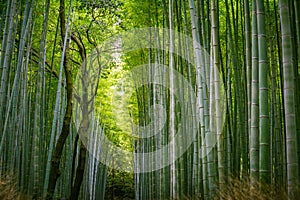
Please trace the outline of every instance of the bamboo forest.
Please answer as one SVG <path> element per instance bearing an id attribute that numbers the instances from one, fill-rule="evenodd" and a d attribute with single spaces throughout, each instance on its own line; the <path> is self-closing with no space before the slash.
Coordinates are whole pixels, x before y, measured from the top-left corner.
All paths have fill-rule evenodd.
<path id="1" fill-rule="evenodd" d="M 132 199 L 141 200 L 204 199 L 271 200 L 300 199 L 300 0 L 0 0 L 0 200 L 18 200 L 40 199 L 73 200 Z"/>

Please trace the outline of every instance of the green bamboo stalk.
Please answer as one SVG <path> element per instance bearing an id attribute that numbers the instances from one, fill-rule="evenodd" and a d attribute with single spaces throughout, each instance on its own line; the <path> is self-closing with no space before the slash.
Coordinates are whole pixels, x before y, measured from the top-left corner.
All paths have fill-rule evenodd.
<path id="1" fill-rule="evenodd" d="M 259 120 L 259 138 L 260 142 L 259 159 L 259 175 L 261 181 L 267 183 L 271 180 L 270 173 L 271 172 L 270 165 L 270 143 L 269 120 L 269 108 L 268 89 L 269 91 L 268 84 L 268 60 L 267 55 L 266 36 L 264 10 L 264 2 L 260 1 L 256 1 L 257 17 L 258 44 L 259 60 Z"/>
<path id="2" fill-rule="evenodd" d="M 7 28 L 5 31 L 2 45 L 3 47 L 3 53 L 1 53 L 1 66 L 2 70 L 0 86 L 0 120 L 0 130 L 3 131 L 3 116 L 5 115 L 6 111 L 6 105 L 8 97 L 8 85 L 9 81 L 8 80 L 11 67 L 12 51 L 15 43 L 14 36 L 15 35 L 14 31 L 15 27 L 14 18 L 15 17 L 17 4 L 15 0 L 13 0 L 10 5 L 9 3 L 7 9 L 9 13 L 7 16 L 6 26 Z M 2 137 L 0 145 L 0 152 L 2 151 L 5 134 L 2 134 Z"/>
<path id="3" fill-rule="evenodd" d="M 251 45 L 251 32 L 250 17 L 249 0 L 244 0 L 244 14 L 245 32 L 246 52 L 245 63 L 246 61 L 246 73 L 247 81 L 246 79 L 247 85 L 247 111 L 248 113 L 247 120 L 248 128 L 247 126 L 248 132 L 247 130 L 248 134 L 250 136 L 251 124 L 251 83 L 252 79 L 251 77 L 252 67 L 251 56 L 252 58 Z M 251 138 L 250 137 L 247 139 L 249 140 Z"/>
<path id="4" fill-rule="evenodd" d="M 295 78 L 294 67 L 295 63 L 293 57 L 293 48 L 291 27 L 290 20 L 290 2 L 287 0 L 279 0 L 280 18 L 281 25 L 282 51 L 283 73 L 283 85 L 284 95 L 283 93 L 285 111 L 284 115 L 285 119 L 286 137 L 286 147 L 287 165 L 288 195 L 290 199 L 296 198 L 297 192 L 297 186 L 299 177 L 297 149 L 297 139 L 295 109 L 295 87 L 294 76 Z"/>
<path id="5" fill-rule="evenodd" d="M 257 27 L 257 15 L 256 2 L 253 0 L 252 3 L 252 84 L 251 89 L 252 87 L 251 94 L 251 121 L 250 144 L 250 176 L 252 183 L 255 183 L 259 178 L 259 142 L 259 121 L 258 117 L 259 113 L 258 88 L 258 50 Z"/>
<path id="6" fill-rule="evenodd" d="M 215 96 L 215 113 L 217 141 L 217 146 L 218 176 L 218 183 L 220 188 L 224 187 L 225 181 L 225 175 L 224 171 L 225 171 L 223 151 L 224 151 L 223 141 L 222 130 L 222 117 L 220 89 L 221 89 L 220 85 L 219 68 L 220 63 L 219 54 L 219 47 L 218 16 L 217 3 L 216 1 L 212 1 L 211 9 L 212 23 L 212 36 L 213 42 L 212 40 L 213 59 L 213 63 L 212 65 L 214 73 L 213 76 L 214 76 L 213 81 L 214 79 L 214 88 L 215 90 L 213 92 Z"/>

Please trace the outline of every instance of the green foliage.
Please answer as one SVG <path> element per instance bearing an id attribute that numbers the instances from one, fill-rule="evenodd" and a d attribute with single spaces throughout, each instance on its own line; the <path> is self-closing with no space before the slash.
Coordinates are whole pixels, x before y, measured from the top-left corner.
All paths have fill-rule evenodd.
<path id="1" fill-rule="evenodd" d="M 237 1 L 169 0 L 74 0 L 69 14 L 70 1 L 65 0 L 65 21 L 70 14 L 70 24 L 61 26 L 60 11 L 62 1 L 1 0 L 0 7 L 0 176 L 11 171 L 16 175 L 16 180 L 7 184 L 0 180 L 0 193 L 10 191 L 10 198 L 16 198 L 19 190 L 23 193 L 34 194 L 36 199 L 44 194 L 43 185 L 47 186 L 50 166 L 59 179 L 52 181 L 54 198 L 69 197 L 73 188 L 80 188 L 78 199 L 93 198 L 107 186 L 106 199 L 163 199 L 193 197 L 211 199 L 215 197 L 237 199 L 258 198 L 293 198 L 298 195 L 300 142 L 299 132 L 300 128 L 299 73 L 299 26 L 299 1 L 281 0 L 268 1 L 252 0 Z M 127 173 L 109 169 L 101 165 L 84 151 L 75 124 L 76 118 L 69 124 L 70 108 L 77 98 L 75 88 L 77 74 L 83 69 L 84 63 L 100 44 L 123 31 L 143 27 L 158 27 L 167 29 L 151 42 L 159 44 L 164 50 L 145 48 L 121 54 L 106 55 L 106 49 L 95 56 L 104 56 L 95 102 L 95 119 L 88 121 L 84 118 L 86 124 L 99 124 L 97 135 L 104 133 L 118 147 L 126 151 L 139 153 L 152 152 L 166 146 L 179 130 L 186 134 L 196 133 L 192 144 L 182 157 L 162 169 L 147 173 Z M 171 70 L 163 77 L 158 77 L 158 71 L 148 72 L 147 77 L 168 81 L 170 88 L 149 84 L 137 88 L 133 87 L 142 77 L 129 78 L 134 67 L 155 62 L 180 72 L 187 80 L 197 95 L 198 105 L 194 107 L 190 96 L 172 75 Z M 146 139 L 138 138 L 135 127 L 153 125 L 162 118 L 151 110 L 155 104 L 160 104 L 165 108 L 166 121 L 160 129 L 158 134 Z M 174 149 L 154 156 L 148 163 L 142 158 L 143 163 L 135 163 L 136 170 L 154 163 L 158 165 L 164 160 L 171 159 L 175 153 Z M 198 53 L 199 47 L 197 43 L 188 44 L 183 38 L 171 37 L 167 31 L 169 27 L 189 36 L 200 44 L 211 57 L 206 57 Z M 224 98 L 220 99 L 216 88 L 219 74 L 225 89 Z M 222 113 L 217 101 L 224 101 L 226 114 L 224 126 L 218 121 Z M 68 27 L 68 44 L 63 58 L 64 28 Z M 47 156 L 58 146 L 57 155 L 51 164 Z M 207 136 L 210 132 L 217 141 L 216 147 Z M 174 89 L 183 94 L 181 98 L 173 95 Z M 188 61 L 176 55 L 190 55 Z M 186 138 L 181 136 L 178 144 L 184 144 Z M 199 126 L 191 122 L 199 116 Z M 48 20 L 46 14 L 48 2 L 50 6 Z M 262 186 L 257 180 L 272 184 Z M 185 111 L 181 101 L 191 109 Z M 76 182 L 81 173 L 82 182 Z M 102 151 L 101 146 L 93 150 Z M 174 48 L 174 55 L 168 51 Z M 62 79 L 59 83 L 60 68 Z M 230 177 L 240 177 L 232 181 Z M 283 195 L 275 195 L 279 190 Z M 149 32 L 149 37 L 156 33 Z M 75 92 L 74 98 L 69 94 Z M 29 14 L 32 9 L 32 19 Z"/>
<path id="2" fill-rule="evenodd" d="M 132 123 L 130 114 L 134 109 L 136 113 L 136 101 L 133 101 L 132 97 L 127 97 L 124 90 L 122 83 L 125 76 L 127 72 L 122 69 L 122 66 L 117 65 L 113 65 L 113 66 L 103 69 L 97 92 L 98 94 L 95 99 L 95 106 L 96 112 L 106 130 L 106 134 L 110 140 L 123 149 L 130 151 L 133 151 L 133 140 L 131 131 Z"/>
<path id="3" fill-rule="evenodd" d="M 129 200 L 130 199 L 134 199 L 134 188 L 133 173 L 129 173 L 117 171 L 112 169 L 109 173 L 107 179 L 107 186 L 106 195 L 105 199 L 125 199 Z"/>

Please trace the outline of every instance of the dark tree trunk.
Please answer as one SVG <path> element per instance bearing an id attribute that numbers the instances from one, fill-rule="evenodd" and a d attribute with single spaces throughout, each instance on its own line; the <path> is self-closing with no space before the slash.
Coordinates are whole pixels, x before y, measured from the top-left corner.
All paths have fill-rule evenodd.
<path id="1" fill-rule="evenodd" d="M 57 180 L 60 175 L 60 164 L 63 148 L 70 131 L 70 126 L 72 114 L 72 109 L 73 83 L 71 70 L 69 60 L 69 43 L 67 39 L 67 45 L 66 43 L 64 62 L 63 61 L 66 80 L 66 84 L 67 100 L 66 111 L 63 122 L 63 126 L 53 153 L 51 159 L 51 166 L 50 171 L 49 182 L 47 190 L 46 199 L 52 199 L 54 193 Z M 66 30 L 65 7 L 65 0 L 60 0 L 60 9 L 59 16 L 60 14 L 60 19 L 61 37 L 64 42 L 66 35 Z"/>

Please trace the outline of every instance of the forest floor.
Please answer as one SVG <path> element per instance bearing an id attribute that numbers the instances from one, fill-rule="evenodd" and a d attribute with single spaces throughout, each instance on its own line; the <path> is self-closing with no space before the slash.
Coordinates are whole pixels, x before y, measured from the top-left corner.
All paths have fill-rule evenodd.
<path id="1" fill-rule="evenodd" d="M 240 181 L 236 179 L 230 181 L 230 184 L 225 185 L 219 192 L 219 196 L 215 199 L 238 200 L 252 200 L 254 199 L 259 200 L 283 200 L 288 199 L 284 189 L 277 188 L 263 184 L 256 184 L 256 187 L 248 181 Z M 13 178 L 8 176 L 0 178 L 0 200 L 28 200 L 32 199 L 29 195 L 22 194 L 17 191 L 15 182 Z M 187 197 L 183 199 L 192 199 Z M 203 199 L 200 196 L 199 199 Z M 194 199 L 196 198 L 191 198 Z"/>

